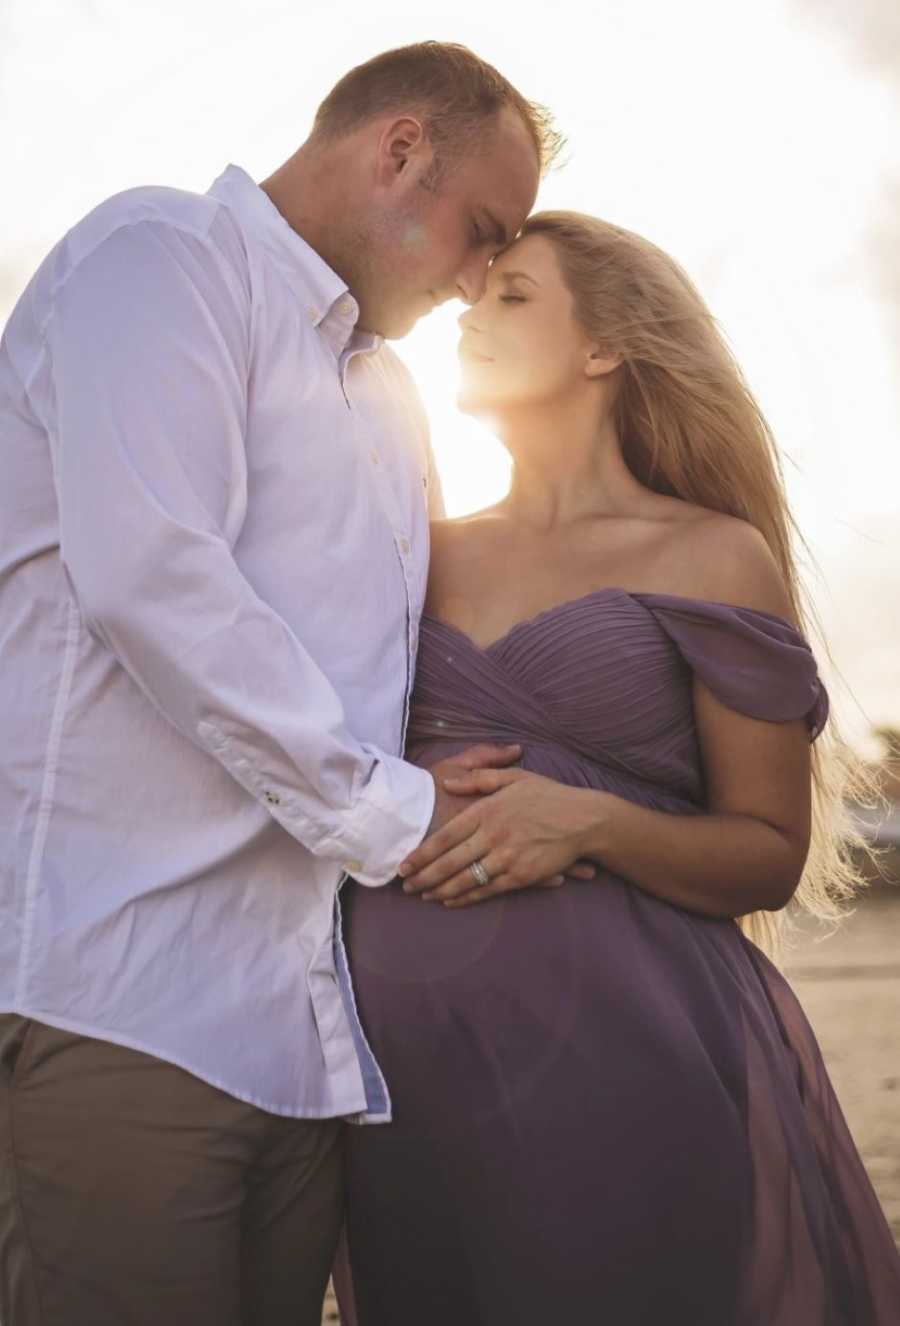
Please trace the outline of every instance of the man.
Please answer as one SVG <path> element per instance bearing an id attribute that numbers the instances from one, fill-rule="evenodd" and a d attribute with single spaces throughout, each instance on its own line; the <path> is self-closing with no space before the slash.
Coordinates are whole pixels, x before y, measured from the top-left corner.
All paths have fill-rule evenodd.
<path id="1" fill-rule="evenodd" d="M 341 1216 L 340 1119 L 389 1120 L 389 1093 L 356 1020 L 334 902 L 346 873 L 373 887 L 392 879 L 405 855 L 454 811 L 439 777 L 461 767 L 508 763 L 517 752 L 481 747 L 428 773 L 400 759 L 427 568 L 427 516 L 440 502 L 422 411 L 403 367 L 384 345 L 445 299 L 477 300 L 492 256 L 519 231 L 555 139 L 544 117 L 492 68 L 461 47 L 428 43 L 384 54 L 347 74 L 320 107 L 310 139 L 261 186 L 231 165 L 205 195 L 143 187 L 107 200 L 76 225 L 41 264 L 10 318 L 0 351 L 0 422 L 6 466 L 0 508 L 0 680 L 4 738 L 0 774 L 4 850 L 0 867 L 0 1114 L 4 1138 L 0 1192 L 1 1317 L 16 1326 L 316 1325 Z"/>

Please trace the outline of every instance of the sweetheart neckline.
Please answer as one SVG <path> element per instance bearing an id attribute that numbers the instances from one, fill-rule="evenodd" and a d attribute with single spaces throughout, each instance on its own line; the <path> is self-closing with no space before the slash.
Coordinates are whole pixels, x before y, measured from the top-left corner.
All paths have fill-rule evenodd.
<path id="1" fill-rule="evenodd" d="M 570 599 L 561 601 L 513 624 L 508 630 L 486 645 L 479 645 L 467 632 L 444 619 L 423 611 L 420 618 L 443 628 L 459 636 L 479 653 L 487 654 L 506 642 L 519 631 L 533 626 L 544 619 L 562 611 L 584 605 L 600 597 L 613 595 L 622 596 L 635 601 L 650 599 L 665 600 L 678 604 L 690 603 L 722 608 L 735 613 L 747 613 L 777 622 L 799 636 L 798 628 L 785 618 L 760 609 L 713 600 L 682 595 L 641 591 L 629 591 L 619 586 L 605 586 Z"/>

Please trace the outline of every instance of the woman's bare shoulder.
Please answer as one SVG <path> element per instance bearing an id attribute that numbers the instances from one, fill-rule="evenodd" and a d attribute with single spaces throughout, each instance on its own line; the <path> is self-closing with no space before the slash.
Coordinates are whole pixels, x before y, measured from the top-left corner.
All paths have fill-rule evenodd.
<path id="1" fill-rule="evenodd" d="M 752 608 L 793 620 L 794 615 L 785 580 L 775 556 L 760 530 L 742 518 L 694 507 L 688 517 L 673 525 L 671 547 L 679 583 L 679 594 Z"/>

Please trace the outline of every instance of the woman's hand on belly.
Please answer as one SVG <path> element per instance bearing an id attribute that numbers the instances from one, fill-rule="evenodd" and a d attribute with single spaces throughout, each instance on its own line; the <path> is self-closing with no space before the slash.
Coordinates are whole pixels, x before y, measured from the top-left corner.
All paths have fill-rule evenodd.
<path id="1" fill-rule="evenodd" d="M 602 793 L 568 786 L 518 769 L 497 769 L 443 779 L 447 792 L 456 795 L 481 791 L 481 798 L 428 837 L 399 868 L 405 891 L 454 907 L 467 906 L 507 892 L 562 883 L 565 872 L 582 879 L 594 878 L 595 869 L 579 860 L 602 812 Z M 479 884 L 470 867 L 479 861 L 489 877 L 489 883 Z"/>

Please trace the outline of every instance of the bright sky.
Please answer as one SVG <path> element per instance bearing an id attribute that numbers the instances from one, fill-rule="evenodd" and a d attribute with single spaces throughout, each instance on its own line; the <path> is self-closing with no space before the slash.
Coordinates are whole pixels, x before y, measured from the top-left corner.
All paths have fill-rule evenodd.
<path id="1" fill-rule="evenodd" d="M 0 0 L 0 176 L 5 180 L 0 278 L 0 318 L 5 316 L 32 269 L 64 230 L 104 196 L 149 181 L 204 191 L 230 160 L 262 179 L 305 138 L 316 103 L 346 69 L 384 48 L 430 37 L 464 42 L 498 66 L 527 96 L 550 105 L 569 141 L 568 164 L 546 180 L 537 204 L 589 211 L 645 234 L 677 257 L 694 277 L 727 333 L 788 457 L 790 498 L 823 572 L 813 589 L 840 669 L 856 698 L 843 701 L 847 733 L 861 741 L 870 723 L 900 722 L 900 399 L 898 315 L 881 293 L 873 237 L 884 213 L 883 191 L 898 174 L 898 83 L 864 66 L 838 26 L 814 25 L 800 0 L 681 0 L 612 0 L 547 8 L 461 0 L 451 8 L 421 0 L 389 7 L 276 0 Z M 489 435 L 455 411 L 457 310 L 447 306 L 428 319 L 399 347 L 424 392 L 451 515 L 475 509 L 502 496 L 509 475 L 504 454 Z"/>

